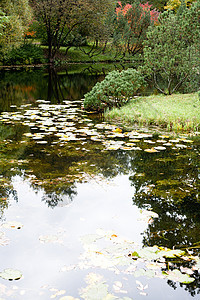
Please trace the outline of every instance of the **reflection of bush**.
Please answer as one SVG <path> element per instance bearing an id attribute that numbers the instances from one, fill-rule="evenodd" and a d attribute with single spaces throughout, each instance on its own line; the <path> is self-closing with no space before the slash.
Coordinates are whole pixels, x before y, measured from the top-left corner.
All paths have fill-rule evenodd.
<path id="1" fill-rule="evenodd" d="M 24 99 L 28 99 L 33 100 L 38 92 L 39 81 L 41 85 L 42 79 L 42 71 L 38 70 L 32 71 L 30 68 L 29 70 L 17 71 L 16 72 L 10 71 L 1 71 L 0 74 L 0 111 L 11 111 L 10 105 L 15 105 L 20 106 L 24 101 Z"/>
<path id="2" fill-rule="evenodd" d="M 22 86 L 26 85 L 30 85 L 34 83 L 41 83 L 41 77 L 43 76 L 43 72 L 44 72 L 42 68 L 37 69 L 33 69 L 30 68 L 26 69 L 25 71 L 25 69 L 13 71 L 14 70 L 5 70 L 7 71 L 1 70 L 0 75 L 0 86 L 6 86 L 7 84 L 12 85 L 10 84 L 17 85 L 22 85 Z"/>

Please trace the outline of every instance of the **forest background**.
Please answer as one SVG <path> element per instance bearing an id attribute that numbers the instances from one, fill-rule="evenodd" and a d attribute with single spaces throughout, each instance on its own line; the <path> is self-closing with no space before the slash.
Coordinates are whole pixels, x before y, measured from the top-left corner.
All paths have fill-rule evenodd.
<path id="1" fill-rule="evenodd" d="M 150 0 L 149 2 L 137 0 L 124 1 L 108 0 L 21 0 L 17 1 L 9 0 L 1 0 L 0 7 L 0 65 L 59 64 L 63 64 L 73 61 L 103 61 L 107 62 L 122 61 L 135 62 L 135 67 L 146 80 L 151 80 L 159 91 L 164 94 L 171 94 L 175 92 L 184 84 L 186 87 L 185 92 L 191 92 L 198 91 L 199 87 L 200 59 L 200 1 L 189 1 L 171 0 L 167 2 L 162 0 Z"/>

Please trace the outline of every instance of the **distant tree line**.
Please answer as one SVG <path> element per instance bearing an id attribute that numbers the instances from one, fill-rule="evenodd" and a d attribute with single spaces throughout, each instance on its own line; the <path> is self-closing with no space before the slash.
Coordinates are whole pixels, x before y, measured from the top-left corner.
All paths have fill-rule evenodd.
<path id="1" fill-rule="evenodd" d="M 115 52 L 115 57 L 120 57 L 140 55 L 142 63 L 142 72 L 149 76 L 158 90 L 163 93 L 170 94 L 177 90 L 182 84 L 190 78 L 190 82 L 195 81 L 191 78 L 199 73 L 200 57 L 199 51 L 200 47 L 200 0 L 170 0 L 166 2 L 162 0 L 152 0 L 148 2 L 144 0 L 58 0 L 1 0 L 0 7 L 0 63 L 12 64 L 13 61 L 31 63 L 43 62 L 42 55 L 35 44 L 45 45 L 48 50 L 47 56 L 49 63 L 53 63 L 61 47 L 64 46 L 66 56 L 71 46 L 76 47 L 90 57 L 110 51 Z M 162 78 L 167 83 L 164 88 L 159 86 L 158 77 Z M 34 44 L 29 43 L 34 37 Z"/>
<path id="2" fill-rule="evenodd" d="M 148 2 L 137 0 L 124 1 L 110 0 L 21 0 L 17 1 L 11 0 L 1 0 L 0 7 L 0 52 L 1 58 L 8 53 L 11 49 L 19 47 L 23 43 L 25 39 L 33 36 L 48 46 L 48 57 L 51 62 L 54 59 L 57 52 L 61 46 L 66 46 L 68 50 L 71 45 L 79 47 L 87 43 L 88 40 L 94 44 L 93 48 L 103 43 L 103 50 L 109 43 L 113 42 L 117 49 L 122 51 L 122 53 L 128 52 L 134 54 L 141 50 L 142 46 L 141 43 L 145 36 L 147 29 L 151 22 L 157 18 L 160 11 L 163 11 L 166 4 L 163 0 L 152 0 Z M 179 0 L 173 0 L 175 3 Z"/>

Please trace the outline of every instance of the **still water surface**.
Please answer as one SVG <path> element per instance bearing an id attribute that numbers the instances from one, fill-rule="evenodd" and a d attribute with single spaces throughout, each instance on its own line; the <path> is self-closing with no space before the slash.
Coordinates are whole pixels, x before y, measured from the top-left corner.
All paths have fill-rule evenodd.
<path id="1" fill-rule="evenodd" d="M 197 256 L 200 242 L 199 165 L 199 134 L 191 137 L 183 135 L 178 137 L 149 130 L 126 132 L 120 132 L 117 125 L 106 124 L 102 118 L 84 112 L 81 107 L 83 94 L 100 78 L 95 75 L 57 75 L 60 84 L 58 101 L 58 89 L 50 83 L 52 74 L 43 74 L 41 69 L 21 76 L 19 72 L 7 72 L 2 75 L 0 98 L 1 115 L 0 120 L 0 147 L 1 237 L 1 271 L 9 268 L 20 271 L 23 275 L 22 279 L 9 281 L 0 277 L 0 298 L 5 299 L 74 299 L 66 296 L 70 296 L 80 299 L 184 299 L 199 299 L 199 267 L 189 255 Z M 156 246 L 186 250 L 184 260 L 177 257 L 156 259 L 142 255 L 133 259 L 128 255 L 144 247 Z M 189 284 L 180 283 L 180 278 L 172 280 L 161 272 L 176 269 L 196 280 Z"/>

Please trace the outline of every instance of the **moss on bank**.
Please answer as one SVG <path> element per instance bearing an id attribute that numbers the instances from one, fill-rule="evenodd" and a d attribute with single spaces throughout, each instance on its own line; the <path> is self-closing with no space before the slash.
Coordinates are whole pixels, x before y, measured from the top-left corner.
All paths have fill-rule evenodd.
<path id="1" fill-rule="evenodd" d="M 123 126 L 129 126 L 133 125 L 138 124 L 142 126 L 147 125 L 156 125 L 172 131 L 200 131 L 200 101 L 197 93 L 193 93 L 191 94 L 178 94 L 167 96 L 159 95 L 155 96 L 155 95 L 147 97 L 139 97 L 132 100 L 125 106 L 119 109 L 115 108 L 109 111 L 105 111 L 105 120 L 119 123 Z"/>

